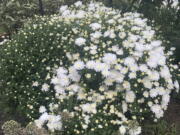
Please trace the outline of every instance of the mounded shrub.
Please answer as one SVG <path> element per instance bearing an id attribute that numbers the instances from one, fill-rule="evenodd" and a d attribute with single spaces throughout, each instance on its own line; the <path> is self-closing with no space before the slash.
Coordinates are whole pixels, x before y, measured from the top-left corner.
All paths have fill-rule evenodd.
<path id="1" fill-rule="evenodd" d="M 11 121 L 7 121 L 3 124 L 2 128 L 4 135 L 49 135 L 49 134 L 46 130 L 42 128 L 38 128 L 35 124 L 36 123 L 29 123 L 25 128 L 21 126 L 22 125 L 17 122 L 13 120 L 9 120 Z"/>
<path id="2" fill-rule="evenodd" d="M 3 133 L 6 135 L 23 135 L 24 132 L 23 129 L 22 129 L 20 124 L 13 120 L 11 120 L 6 122 L 5 122 L 2 127 Z"/>
<path id="3" fill-rule="evenodd" d="M 101 134 L 105 135 L 116 134 L 124 134 L 137 135 L 141 133 L 141 123 L 144 119 L 148 118 L 156 121 L 162 117 L 170 99 L 170 95 L 173 90 L 179 91 L 179 85 L 176 77 L 178 66 L 171 63 L 174 48 L 170 48 L 166 47 L 167 43 L 163 38 L 157 35 L 153 27 L 147 25 L 147 20 L 137 13 L 127 13 L 123 14 L 118 10 L 108 8 L 99 3 L 91 3 L 83 6 L 80 1 L 71 6 L 62 6 L 60 9 L 60 15 L 56 15 L 49 17 L 37 17 L 9 41 L 2 45 L 0 51 L 1 60 L 0 61 L 0 77 L 2 85 L 2 92 L 7 95 L 9 99 L 13 99 L 16 104 L 31 120 L 36 119 L 41 112 L 41 116 L 35 121 L 38 127 L 46 126 L 50 131 L 68 135 L 76 134 L 85 135 Z"/>

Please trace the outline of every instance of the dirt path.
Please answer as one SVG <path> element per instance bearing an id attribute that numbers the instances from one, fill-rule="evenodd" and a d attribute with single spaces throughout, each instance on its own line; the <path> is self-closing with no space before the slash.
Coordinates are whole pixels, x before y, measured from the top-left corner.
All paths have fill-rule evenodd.
<path id="1" fill-rule="evenodd" d="M 180 101 L 174 100 L 172 100 L 168 106 L 168 109 L 165 114 L 165 119 L 168 123 L 173 124 L 173 122 L 176 126 L 179 134 L 177 135 L 180 135 Z"/>

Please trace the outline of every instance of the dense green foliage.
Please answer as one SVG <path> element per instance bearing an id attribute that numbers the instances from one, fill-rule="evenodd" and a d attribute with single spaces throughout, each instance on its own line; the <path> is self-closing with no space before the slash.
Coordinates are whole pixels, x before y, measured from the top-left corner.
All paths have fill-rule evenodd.
<path id="1" fill-rule="evenodd" d="M 42 78 L 43 81 L 46 77 L 46 71 L 47 71 L 46 67 L 50 66 L 54 66 L 54 64 L 58 64 L 59 62 L 58 58 L 62 57 L 64 55 L 61 48 L 58 48 L 59 43 L 60 45 L 61 38 L 50 35 L 53 30 L 56 34 L 61 32 L 63 27 L 56 28 L 54 22 L 51 26 L 48 18 L 41 19 L 37 18 L 32 21 L 33 22 L 28 25 L 21 31 L 16 35 L 13 38 L 8 44 L 5 44 L 0 47 L 1 66 L 0 64 L 1 71 L 0 75 L 2 85 L 1 86 L 1 93 L 6 94 L 11 103 L 15 103 L 14 104 L 15 109 L 18 105 L 22 111 L 27 113 L 27 111 L 32 114 L 38 114 L 33 111 L 38 111 L 39 103 L 47 103 L 54 97 L 50 97 L 49 98 L 49 94 L 45 95 L 41 92 L 40 88 L 35 88 L 37 89 L 32 90 L 33 81 L 39 80 L 40 83 Z M 44 96 L 48 97 L 45 101 L 40 98 L 44 98 Z M 56 42 L 56 46 L 50 46 L 54 42 Z M 33 106 L 33 108 L 30 107 Z"/>

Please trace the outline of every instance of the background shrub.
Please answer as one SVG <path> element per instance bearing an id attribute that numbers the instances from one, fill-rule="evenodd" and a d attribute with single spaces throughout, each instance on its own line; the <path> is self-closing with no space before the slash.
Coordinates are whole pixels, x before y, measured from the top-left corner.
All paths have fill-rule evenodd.
<path id="1" fill-rule="evenodd" d="M 5 94 L 10 103 L 13 103 L 15 108 L 20 107 L 23 112 L 29 113 L 33 115 L 38 111 L 39 103 L 47 103 L 53 99 L 50 94 L 46 94 L 41 92 L 40 87 L 38 88 L 32 87 L 34 81 L 38 80 L 39 83 L 46 78 L 47 67 L 51 67 L 59 63 L 59 58 L 65 55 L 61 50 L 62 45 L 61 41 L 61 37 L 55 35 L 62 32 L 63 27 L 57 27 L 58 24 L 54 23 L 47 17 L 42 18 L 38 17 L 31 22 L 22 30 L 18 34 L 13 36 L 11 41 L 6 44 L 0 46 L 1 58 L 0 63 L 1 75 L 1 94 Z M 59 49 L 58 44 L 60 47 Z"/>

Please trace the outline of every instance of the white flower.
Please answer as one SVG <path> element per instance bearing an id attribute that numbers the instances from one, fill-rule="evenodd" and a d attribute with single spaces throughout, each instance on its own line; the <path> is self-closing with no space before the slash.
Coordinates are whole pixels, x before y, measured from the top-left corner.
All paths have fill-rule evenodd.
<path id="1" fill-rule="evenodd" d="M 87 125 L 83 124 L 82 127 L 83 129 L 87 129 L 89 127 Z"/>
<path id="2" fill-rule="evenodd" d="M 92 61 L 88 61 L 86 64 L 86 67 L 89 69 L 94 69 L 96 64 L 96 62 L 91 60 Z"/>
<path id="3" fill-rule="evenodd" d="M 90 50 L 90 54 L 94 55 L 98 52 L 97 51 L 93 49 L 94 50 Z"/>
<path id="4" fill-rule="evenodd" d="M 62 16 L 65 17 L 70 15 L 70 10 L 65 10 L 64 12 L 63 10 Z"/>
<path id="5" fill-rule="evenodd" d="M 147 98 L 149 97 L 149 92 L 145 91 L 144 90 L 143 96 Z"/>
<path id="6" fill-rule="evenodd" d="M 104 77 L 108 77 L 110 74 L 109 70 L 107 69 L 103 69 L 105 70 L 101 70 L 103 71 L 101 72 Z"/>
<path id="7" fill-rule="evenodd" d="M 160 78 L 160 76 L 158 72 L 156 71 L 154 71 L 149 74 L 149 78 L 152 80 L 158 81 Z"/>
<path id="8" fill-rule="evenodd" d="M 124 100 L 122 103 L 122 107 L 123 113 L 127 112 L 128 108 L 127 104 Z"/>
<path id="9" fill-rule="evenodd" d="M 170 100 L 170 95 L 168 94 L 164 94 L 162 97 L 162 105 L 167 106 Z"/>
<path id="10" fill-rule="evenodd" d="M 95 62 L 95 65 L 94 70 L 98 72 L 102 71 L 106 69 L 107 69 L 108 66 L 104 63 L 99 62 Z"/>
<path id="11" fill-rule="evenodd" d="M 168 67 L 167 66 L 163 66 L 165 67 L 161 68 L 160 74 L 163 78 L 167 79 L 171 77 L 171 75 Z"/>
<path id="12" fill-rule="evenodd" d="M 150 96 L 153 98 L 158 96 L 158 89 L 151 89 L 150 92 Z"/>
<path id="13" fill-rule="evenodd" d="M 61 130 L 62 128 L 61 116 L 59 115 L 55 116 L 57 115 L 49 115 L 47 126 L 49 130 L 53 131 L 57 130 Z"/>
<path id="14" fill-rule="evenodd" d="M 123 87 L 127 90 L 130 90 L 131 86 L 131 85 L 128 81 L 124 81 L 123 83 Z"/>
<path id="15" fill-rule="evenodd" d="M 45 106 L 40 106 L 39 111 L 41 113 L 47 112 L 46 111 L 46 110 Z"/>
<path id="16" fill-rule="evenodd" d="M 151 79 L 150 81 L 148 77 L 145 77 L 142 81 L 145 88 L 151 89 L 152 88 L 152 84 Z"/>
<path id="17" fill-rule="evenodd" d="M 132 72 L 136 72 L 138 69 L 139 68 L 137 64 L 132 64 L 129 68 Z"/>
<path id="18" fill-rule="evenodd" d="M 121 55 L 123 55 L 123 51 L 124 50 L 120 49 L 116 51 L 116 54 Z"/>
<path id="19" fill-rule="evenodd" d="M 102 36 L 101 32 L 96 31 L 95 33 L 90 34 L 92 38 L 92 40 L 97 39 L 98 39 Z"/>
<path id="20" fill-rule="evenodd" d="M 68 76 L 66 75 L 61 75 L 59 78 L 59 84 L 62 86 L 68 86 L 70 82 Z"/>
<path id="21" fill-rule="evenodd" d="M 136 73 L 135 72 L 131 72 L 129 75 L 130 80 L 131 79 L 136 78 Z"/>
<path id="22" fill-rule="evenodd" d="M 54 88 L 56 92 L 56 93 L 60 94 L 64 94 L 65 93 L 65 89 L 61 86 L 59 85 L 55 85 Z"/>
<path id="23" fill-rule="evenodd" d="M 77 1 L 74 5 L 77 7 L 78 7 L 82 6 L 82 2 L 81 1 Z"/>
<path id="24" fill-rule="evenodd" d="M 36 81 L 34 82 L 33 82 L 32 86 L 36 87 L 40 84 Z"/>
<path id="25" fill-rule="evenodd" d="M 76 13 L 76 17 L 82 19 L 80 18 L 84 18 L 86 13 L 85 11 L 80 11 L 82 10 L 78 11 L 78 13 Z"/>
<path id="26" fill-rule="evenodd" d="M 94 115 L 97 111 L 96 108 L 96 104 L 94 103 L 90 104 L 88 103 L 86 104 L 82 104 L 81 107 L 84 113 L 85 112 L 90 113 L 94 113 Z"/>
<path id="27" fill-rule="evenodd" d="M 178 94 L 179 90 L 179 84 L 177 80 L 174 82 L 175 89 L 176 87 L 176 91 Z"/>
<path id="28" fill-rule="evenodd" d="M 68 87 L 68 89 L 75 91 L 73 92 L 78 92 L 79 89 L 80 91 L 80 86 L 76 84 L 73 84 Z"/>
<path id="29" fill-rule="evenodd" d="M 118 45 L 114 45 L 116 46 L 112 46 L 112 51 L 117 52 L 119 49 Z"/>
<path id="30" fill-rule="evenodd" d="M 60 80 L 56 77 L 55 77 L 51 79 L 51 83 L 54 84 L 59 84 Z"/>
<path id="31" fill-rule="evenodd" d="M 120 38 L 123 39 L 126 37 L 126 33 L 124 32 L 120 32 L 119 35 Z"/>
<path id="32" fill-rule="evenodd" d="M 63 74 L 66 74 L 67 72 L 67 70 L 65 68 L 61 67 L 60 67 L 55 71 L 57 71 L 57 75 L 60 76 Z"/>
<path id="33" fill-rule="evenodd" d="M 81 37 L 79 38 L 78 38 L 75 40 L 75 44 L 79 46 L 85 45 L 86 39 L 85 39 Z"/>
<path id="34" fill-rule="evenodd" d="M 49 85 L 45 83 L 42 85 L 42 86 L 41 90 L 46 92 L 47 91 L 49 90 Z"/>
<path id="35" fill-rule="evenodd" d="M 43 122 L 39 120 L 35 120 L 35 122 L 34 120 L 35 124 L 38 128 L 42 128 L 42 127 L 44 123 Z"/>
<path id="36" fill-rule="evenodd" d="M 142 64 L 139 66 L 139 70 L 143 72 L 147 72 L 148 71 L 148 67 L 144 64 Z"/>
<path id="37" fill-rule="evenodd" d="M 106 78 L 104 81 L 104 83 L 108 86 L 110 86 L 114 84 L 112 83 L 116 80 L 110 78 Z"/>
<path id="38" fill-rule="evenodd" d="M 42 127 L 45 123 L 46 122 L 48 121 L 49 116 L 47 112 L 46 112 L 42 114 L 38 120 L 35 120 L 35 123 L 38 128 L 42 128 Z"/>
<path id="39" fill-rule="evenodd" d="M 112 19 L 111 19 L 107 21 L 109 24 L 112 24 L 116 22 Z"/>
<path id="40" fill-rule="evenodd" d="M 116 63 L 117 58 L 115 54 L 110 53 L 106 53 L 103 58 L 103 62 L 104 62 L 108 64 L 112 64 Z"/>
<path id="41" fill-rule="evenodd" d="M 127 57 L 126 59 L 125 57 L 124 63 L 125 65 L 130 66 L 135 64 L 135 59 L 132 57 Z"/>
<path id="42" fill-rule="evenodd" d="M 60 7 L 60 11 L 61 13 L 65 11 L 65 9 L 66 11 L 68 7 L 69 6 L 65 5 Z"/>
<path id="43" fill-rule="evenodd" d="M 90 26 L 93 30 L 97 30 L 101 28 L 101 24 L 97 23 L 94 23 L 90 24 Z"/>
<path id="44" fill-rule="evenodd" d="M 85 66 L 84 62 L 79 60 L 74 63 L 74 68 L 77 70 L 82 70 Z"/>
<path id="45" fill-rule="evenodd" d="M 161 45 L 162 43 L 162 41 L 158 40 L 154 41 L 152 41 L 151 44 L 153 47 L 157 47 Z"/>
<path id="46" fill-rule="evenodd" d="M 157 90 L 158 88 L 158 93 L 159 95 L 163 95 L 166 94 L 166 89 L 163 87 L 158 87 Z"/>
<path id="47" fill-rule="evenodd" d="M 140 52 L 143 52 L 144 51 L 146 46 L 140 43 L 136 43 L 135 45 L 135 49 Z"/>
<path id="48" fill-rule="evenodd" d="M 125 126 L 120 126 L 119 131 L 121 135 L 125 135 L 126 131 L 126 130 Z"/>
<path id="49" fill-rule="evenodd" d="M 72 81 L 79 82 L 79 81 L 81 77 L 78 73 L 77 71 L 74 67 L 70 67 L 69 70 L 69 77 Z"/>
<path id="50" fill-rule="evenodd" d="M 164 113 L 160 105 L 156 104 L 151 106 L 151 110 L 154 114 L 155 113 L 156 118 L 160 118 L 163 117 Z"/>
<path id="51" fill-rule="evenodd" d="M 129 103 L 133 103 L 136 97 L 136 96 L 133 91 L 127 91 L 125 97 L 126 102 Z"/>

